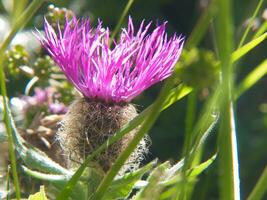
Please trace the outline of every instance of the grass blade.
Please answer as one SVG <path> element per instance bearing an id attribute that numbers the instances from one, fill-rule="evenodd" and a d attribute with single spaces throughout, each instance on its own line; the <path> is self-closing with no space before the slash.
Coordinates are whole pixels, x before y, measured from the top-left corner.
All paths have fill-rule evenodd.
<path id="1" fill-rule="evenodd" d="M 134 1 L 135 0 L 128 0 L 128 2 L 123 11 L 117 24 L 116 25 L 116 26 L 110 38 L 110 44 L 112 43 L 115 38 L 115 37 L 121 26 L 123 22 L 123 21 L 132 5 Z"/>
<path id="2" fill-rule="evenodd" d="M 267 73 L 267 59 L 265 59 L 265 60 L 248 74 L 239 85 L 236 90 L 235 93 L 235 97 L 236 99 L 246 91 L 249 89 Z"/>
<path id="3" fill-rule="evenodd" d="M 264 33 L 266 32 L 267 28 L 267 21 L 264 21 L 263 23 L 253 37 L 253 39 L 257 38 L 258 37 Z"/>
<path id="4" fill-rule="evenodd" d="M 258 181 L 256 185 L 253 189 L 247 200 L 261 200 L 263 196 L 266 192 L 267 188 L 267 168 L 266 166 Z"/>
<path id="5" fill-rule="evenodd" d="M 221 63 L 222 79 L 221 83 L 222 99 L 222 103 L 220 107 L 221 121 L 218 140 L 219 148 L 219 156 L 220 171 L 222 175 L 220 177 L 220 199 L 225 200 L 230 200 L 228 199 L 236 200 L 240 200 L 239 177 L 238 158 L 236 141 L 235 122 L 233 111 L 233 99 L 232 95 L 233 87 L 233 68 L 231 64 L 231 55 L 233 47 L 233 32 L 232 13 L 232 9 L 231 0 L 218 0 L 219 11 L 218 16 L 217 26 L 218 30 L 217 33 L 219 56 Z"/>
<path id="6" fill-rule="evenodd" d="M 211 0 L 210 4 L 206 11 L 202 14 L 200 18 L 186 42 L 185 47 L 187 49 L 189 49 L 197 45 L 201 40 L 206 32 L 211 21 L 216 12 L 215 4 L 215 0 Z"/>
<path id="7" fill-rule="evenodd" d="M 264 1 L 265 0 L 259 0 L 259 1 L 255 10 L 252 16 L 249 21 L 249 23 L 244 33 L 238 46 L 239 49 L 243 44 L 244 43 L 249 32 L 253 24 L 253 22 L 259 11 Z"/>
<path id="8" fill-rule="evenodd" d="M 20 190 L 17 171 L 16 162 L 16 160 L 13 142 L 14 142 L 12 135 L 12 131 L 9 116 L 10 116 L 9 109 L 5 80 L 5 76 L 2 63 L 3 61 L 3 55 L 6 49 L 17 32 L 24 27 L 31 18 L 33 15 L 39 8 L 43 2 L 43 0 L 34 0 L 25 11 L 18 20 L 17 19 L 9 34 L 2 44 L 0 48 L 0 77 L 1 93 L 3 97 L 4 111 L 3 113 L 4 117 L 5 124 L 8 137 L 8 141 L 9 151 L 11 163 L 12 173 L 14 181 L 16 195 L 16 199 L 20 199 Z"/>
<path id="9" fill-rule="evenodd" d="M 189 150 L 192 144 L 192 134 L 193 125 L 195 120 L 196 114 L 197 97 L 197 93 L 198 92 L 194 91 L 188 96 L 187 105 L 186 117 L 185 126 L 185 138 L 183 150 L 183 156 L 187 155 L 186 154 Z"/>
<path id="10" fill-rule="evenodd" d="M 235 62 L 245 55 L 246 54 L 253 49 L 258 45 L 262 43 L 267 37 L 267 33 L 264 33 L 264 34 L 253 40 L 249 42 L 245 45 L 239 48 L 235 51 L 232 54 L 231 58 L 231 62 Z"/>

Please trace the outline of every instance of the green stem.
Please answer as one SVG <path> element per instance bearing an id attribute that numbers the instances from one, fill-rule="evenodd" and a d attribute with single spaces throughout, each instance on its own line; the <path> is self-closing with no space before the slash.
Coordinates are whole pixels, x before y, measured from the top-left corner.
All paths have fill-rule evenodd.
<path id="1" fill-rule="evenodd" d="M 185 142 L 183 150 L 183 157 L 189 152 L 192 142 L 192 134 L 191 134 L 193 129 L 193 125 L 195 120 L 196 112 L 197 94 L 197 93 L 198 92 L 194 91 L 188 96 L 187 105 L 186 117 L 185 126 Z"/>
<path id="2" fill-rule="evenodd" d="M 259 0 L 259 1 L 255 10 L 252 16 L 249 20 L 249 23 L 244 33 L 238 46 L 239 49 L 243 44 L 244 43 L 247 36 L 253 24 L 253 22 L 259 11 L 264 1 L 265 0 Z"/>
<path id="3" fill-rule="evenodd" d="M 220 199 L 225 200 L 240 200 L 239 179 L 238 158 L 236 140 L 235 123 L 233 111 L 233 101 L 232 90 L 234 85 L 233 80 L 233 68 L 231 64 L 231 54 L 233 50 L 233 38 L 232 9 L 231 0 L 218 0 L 219 11 L 218 16 L 218 23 L 217 21 L 218 29 L 217 33 L 218 35 L 218 45 L 219 55 L 221 62 L 222 79 L 220 88 L 222 92 L 222 103 L 220 107 L 221 121 L 218 140 L 219 140 L 219 152 L 220 170 L 221 174 L 220 179 Z"/>
<path id="4" fill-rule="evenodd" d="M 263 196 L 266 192 L 267 188 L 267 168 L 266 166 L 258 181 L 256 185 L 253 189 L 247 200 L 261 200 Z"/>
<path id="5" fill-rule="evenodd" d="M 18 18 L 19 18 L 23 11 L 26 7 L 28 2 L 28 0 L 13 0 L 13 5 L 12 18 L 12 22 L 15 23 L 17 19 Z"/>
<path id="6" fill-rule="evenodd" d="M 2 65 L 3 59 L 3 55 L 8 46 L 15 35 L 20 29 L 22 29 L 41 5 L 43 1 L 44 0 L 34 0 L 21 16 L 15 23 L 11 31 L 0 47 L 0 77 L 1 93 L 3 97 L 4 110 L 3 113 L 6 130 L 8 137 L 8 143 L 11 166 L 14 183 L 16 195 L 16 199 L 21 199 L 20 190 L 18 176 L 16 162 L 16 157 L 13 143 L 14 141 L 13 137 L 12 136 L 12 130 L 10 121 L 9 116 L 9 107 L 8 103 L 6 87 L 4 70 Z"/>
<path id="7" fill-rule="evenodd" d="M 263 23 L 255 34 L 254 33 L 253 39 L 257 38 L 258 37 L 264 33 L 266 32 L 267 28 L 267 21 L 264 21 Z"/>
<path id="8" fill-rule="evenodd" d="M 9 194 L 10 190 L 10 167 L 8 164 L 7 171 L 6 185 L 7 183 L 6 188 L 7 195 L 6 200 L 10 200 L 10 192 Z"/>
<path id="9" fill-rule="evenodd" d="M 163 87 L 156 101 L 153 106 L 151 111 L 147 117 L 139 130 L 133 139 L 129 144 L 126 149 L 122 152 L 112 167 L 103 180 L 100 184 L 95 194 L 92 199 L 97 200 L 101 200 L 103 197 L 109 186 L 119 171 L 130 155 L 134 150 L 138 144 L 145 135 L 151 128 L 155 122 L 160 113 L 161 109 L 163 106 L 169 91 L 171 88 L 175 76 L 171 76 L 173 77 L 169 78 Z"/>
<path id="10" fill-rule="evenodd" d="M 110 38 L 110 43 L 111 45 L 113 41 L 123 22 L 124 19 L 132 5 L 134 1 L 135 0 L 129 0 L 122 13 L 122 15 L 121 15 L 119 20 Z"/>
<path id="11" fill-rule="evenodd" d="M 185 47 L 187 49 L 189 49 L 193 47 L 198 45 L 198 44 L 201 40 L 205 34 L 212 19 L 216 12 L 215 3 L 217 1 L 213 0 L 211 1 L 207 9 L 200 17 L 197 23 L 189 37 L 186 42 Z"/>
<path id="12" fill-rule="evenodd" d="M 188 96 L 187 101 L 186 119 L 185 122 L 185 138 L 184 142 L 183 151 L 182 157 L 185 157 L 185 166 L 187 162 L 187 155 L 189 155 L 192 143 L 192 134 L 193 126 L 195 118 L 196 105 L 197 101 L 197 95 L 196 97 L 197 92 L 195 91 L 194 91 Z M 181 189 L 180 195 L 176 194 L 176 199 L 182 199 L 186 197 L 185 191 L 187 191 L 188 187 L 186 176 L 185 168 L 183 168 L 182 178 L 183 182 Z M 177 190 L 177 194 L 179 191 L 180 190 Z"/>
<path id="13" fill-rule="evenodd" d="M 14 24 L 10 33 L 9 33 L 7 37 L 2 44 L 0 48 L 0 56 L 2 57 L 4 52 L 17 32 L 20 30 L 27 24 L 34 14 L 39 8 L 44 1 L 45 0 L 34 0 L 27 8 L 23 13 L 17 20 Z"/>

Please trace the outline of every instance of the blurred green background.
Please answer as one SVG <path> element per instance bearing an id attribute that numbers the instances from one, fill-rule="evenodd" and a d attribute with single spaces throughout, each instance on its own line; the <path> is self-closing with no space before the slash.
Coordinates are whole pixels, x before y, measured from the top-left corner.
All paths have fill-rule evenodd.
<path id="1" fill-rule="evenodd" d="M 246 197 L 252 189 L 267 162 L 267 78 L 264 78 L 251 89 L 240 97 L 235 107 L 236 115 L 237 135 L 239 150 L 241 185 L 241 196 Z M 188 38 L 199 17 L 206 10 L 209 0 L 135 0 L 129 12 L 136 26 L 144 19 L 148 21 L 152 20 L 156 22 L 168 21 L 167 27 L 169 35 L 175 32 L 183 35 Z M 151 140 L 150 153 L 147 157 L 146 162 L 158 157 L 160 161 L 181 159 L 185 128 L 185 120 L 188 98 L 183 99 L 162 113 L 150 134 Z M 54 6 L 65 7 L 72 10 L 79 16 L 88 17 L 89 15 L 94 22 L 99 18 L 103 21 L 104 26 L 108 26 L 113 30 L 127 2 L 126 0 L 79 0 L 73 1 L 69 0 L 67 1 L 53 1 Z M 201 177 L 195 189 L 195 199 L 218 199 L 216 171 L 217 165 L 217 160 Z M 233 13 L 235 29 L 235 40 L 237 45 L 245 28 L 246 21 L 255 8 L 257 1 L 251 0 L 235 0 Z M 237 76 L 235 77 L 237 82 L 240 80 L 266 57 L 267 48 L 265 42 L 260 45 L 253 51 L 240 61 L 236 67 Z M 159 84 L 146 91 L 143 95 L 137 98 L 134 102 L 139 110 L 142 110 L 154 100 L 158 93 L 161 84 Z M 216 49 L 213 44 L 214 30 L 212 24 L 198 48 L 202 50 L 210 50 L 216 53 Z M 8 87 L 9 96 L 15 96 L 23 92 L 25 84 L 29 80 L 25 79 L 15 80 L 10 80 Z M 195 94 L 198 100 L 196 106 L 197 114 L 199 114 L 205 100 L 209 94 L 209 87 L 200 87 Z M 38 14 L 27 27 L 29 29 L 36 27 L 42 30 L 42 17 L 47 12 L 47 8 L 50 3 L 46 3 Z M 215 152 L 216 140 L 216 126 L 208 141 L 204 154 L 204 158 L 207 158 Z M 213 74 L 209 73 L 201 73 L 204 69 L 205 65 L 197 62 L 196 66 L 200 72 L 193 74 L 190 78 L 196 80 L 203 80 L 211 78 Z M 8 0 L 2 0 L 0 7 L 1 16 L 8 16 Z M 255 30 L 263 20 L 261 14 L 255 21 Z M 266 7 L 266 1 L 263 7 Z M 126 25 L 126 19 L 123 25 Z"/>

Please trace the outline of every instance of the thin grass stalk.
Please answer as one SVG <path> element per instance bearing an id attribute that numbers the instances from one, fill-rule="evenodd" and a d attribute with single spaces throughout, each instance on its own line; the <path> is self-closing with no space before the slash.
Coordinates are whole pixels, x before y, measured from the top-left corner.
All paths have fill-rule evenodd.
<path id="1" fill-rule="evenodd" d="M 111 35 L 110 40 L 110 44 L 112 44 L 112 43 L 115 38 L 115 37 L 122 25 L 123 21 L 125 18 L 134 1 L 135 0 L 128 0 L 128 2 L 125 7 L 123 11 L 121 17 L 120 15 L 119 21 L 118 21 L 114 30 Z"/>
<path id="2" fill-rule="evenodd" d="M 185 153 L 184 160 L 184 164 L 182 168 L 182 178 L 183 184 L 181 184 L 179 199 L 184 199 L 188 198 L 186 193 L 188 180 L 187 179 L 187 173 L 186 175 L 187 170 L 189 170 L 192 165 L 193 161 L 197 159 L 196 158 L 200 149 L 203 144 L 202 139 L 203 141 L 203 136 L 207 130 L 208 129 L 210 129 L 211 125 L 216 123 L 218 116 L 214 117 L 213 115 L 217 115 L 219 114 L 215 113 L 214 112 L 219 101 L 219 105 L 221 101 L 220 99 L 221 93 L 217 86 L 217 89 L 213 90 L 215 91 L 209 99 L 200 115 L 200 118 L 195 125 L 193 130 L 192 131 L 191 135 L 192 139 L 192 143 Z"/>
<path id="3" fill-rule="evenodd" d="M 6 175 L 7 173 L 6 182 L 6 189 L 7 195 L 6 200 L 10 200 L 9 192 L 10 190 L 10 167 L 8 164 L 7 171 Z"/>
<path id="4" fill-rule="evenodd" d="M 0 75 L 1 93 L 3 97 L 4 110 L 3 111 L 3 116 L 6 129 L 8 142 L 8 148 L 11 165 L 12 174 L 13 178 L 16 196 L 16 200 L 17 198 L 19 200 L 21 198 L 19 182 L 17 170 L 16 158 L 15 151 L 13 143 L 12 131 L 9 119 L 8 118 L 7 108 L 8 106 L 8 102 L 5 85 L 5 76 L 2 68 L 0 68 Z"/>
<path id="5" fill-rule="evenodd" d="M 195 120 L 196 114 L 197 94 L 197 93 L 198 92 L 194 91 L 190 94 L 189 95 L 187 101 L 186 119 L 185 122 L 185 140 L 183 150 L 183 158 L 190 149 L 192 142 L 192 134 L 191 134 L 193 129 L 193 125 Z"/>
<path id="6" fill-rule="evenodd" d="M 164 105 L 165 100 L 168 95 L 169 89 L 170 91 L 175 77 L 174 75 L 167 80 L 162 89 L 151 110 L 151 111 L 147 117 L 139 130 L 135 136 L 124 151 L 120 154 L 118 158 L 114 164 L 98 187 L 96 192 L 91 199 L 96 200 L 101 200 L 103 197 L 108 188 L 119 171 L 130 155 L 135 149 L 138 144 L 141 140 L 148 132 L 151 128 L 155 122 L 161 111 L 161 109 Z"/>
<path id="7" fill-rule="evenodd" d="M 198 45 L 198 44 L 202 39 L 206 32 L 213 17 L 216 13 L 215 0 L 212 0 L 209 5 L 205 12 L 201 15 L 191 34 L 190 35 L 185 44 L 185 48 L 188 49 Z"/>
<path id="8" fill-rule="evenodd" d="M 253 189 L 247 200 L 261 200 L 264 194 L 266 193 L 267 189 L 267 168 L 266 166 L 258 181 L 257 182 L 256 186 Z"/>
<path id="9" fill-rule="evenodd" d="M 253 38 L 254 39 L 258 37 L 264 33 L 266 32 L 267 28 L 267 21 L 264 21 L 263 23 L 254 35 Z"/>
<path id="10" fill-rule="evenodd" d="M 222 104 L 220 107 L 221 121 L 218 140 L 219 148 L 220 174 L 220 199 L 225 200 L 240 200 L 239 177 L 238 160 L 236 140 L 235 123 L 234 115 L 233 110 L 233 97 L 232 93 L 233 89 L 233 68 L 231 64 L 231 54 L 233 50 L 233 35 L 232 12 L 232 6 L 230 0 L 218 0 L 219 11 L 217 25 L 218 43 L 219 57 L 221 61 L 222 80 L 221 84 L 222 96 Z"/>
<path id="11" fill-rule="evenodd" d="M 8 138 L 8 142 L 9 152 L 10 157 L 12 174 L 14 182 L 16 197 L 16 199 L 20 199 L 21 197 L 19 183 L 17 169 L 16 162 L 16 158 L 14 146 L 14 140 L 12 136 L 12 130 L 10 121 L 9 116 L 9 109 L 7 93 L 5 80 L 5 76 L 3 66 L 3 56 L 5 51 L 13 38 L 18 31 L 24 27 L 44 1 L 42 0 L 34 0 L 30 5 L 25 11 L 20 18 L 16 21 L 9 34 L 2 44 L 0 48 L 0 76 L 1 94 L 3 97 L 3 102 L 4 106 L 3 115 L 4 120 L 7 134 Z"/>
<path id="12" fill-rule="evenodd" d="M 196 114 L 197 93 L 196 91 L 195 91 L 194 91 L 188 96 L 187 103 L 186 117 L 185 124 L 185 136 L 182 157 L 184 157 L 186 158 L 189 153 L 192 146 L 192 142 L 193 136 L 192 138 L 193 125 L 195 120 Z M 184 181 L 181 191 L 180 199 L 187 198 L 189 199 L 188 193 L 189 187 L 192 188 L 194 187 L 191 185 L 187 185 L 186 179 L 187 178 L 183 177 L 183 181 Z M 175 198 L 177 198 L 179 197 L 178 192 L 178 190 Z M 185 176 L 185 173 L 182 174 Z"/>
<path id="13" fill-rule="evenodd" d="M 256 84 L 263 76 L 267 74 L 267 59 L 265 59 L 265 60 L 252 70 L 241 82 L 236 88 L 235 93 L 235 99 L 237 99 L 246 91 Z"/>
<path id="14" fill-rule="evenodd" d="M 263 4 L 264 0 L 259 0 L 259 1 L 255 10 L 252 16 L 249 20 L 248 26 L 247 27 L 242 37 L 238 46 L 239 49 L 244 43 L 251 28 L 253 24 L 253 22 L 255 19 L 260 9 Z"/>

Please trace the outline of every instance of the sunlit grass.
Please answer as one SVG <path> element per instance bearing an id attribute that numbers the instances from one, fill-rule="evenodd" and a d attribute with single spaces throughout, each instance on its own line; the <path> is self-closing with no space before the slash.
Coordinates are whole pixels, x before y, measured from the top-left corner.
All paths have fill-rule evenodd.
<path id="1" fill-rule="evenodd" d="M 117 132 L 87 157 L 76 171 L 66 169 L 56 164 L 39 151 L 33 148 L 28 148 L 28 143 L 20 141 L 18 132 L 15 126 L 9 106 L 9 101 L 6 88 L 5 75 L 2 62 L 4 53 L 15 35 L 24 27 L 37 11 L 44 1 L 34 0 L 14 23 L 11 31 L 0 47 L 0 69 L 1 91 L 4 102 L 4 120 L 8 139 L 12 178 L 17 199 L 21 199 L 15 149 L 24 162 L 22 168 L 27 175 L 43 180 L 51 182 L 60 190 L 54 194 L 57 200 L 66 200 L 73 194 L 78 193 L 94 200 L 108 199 L 125 196 L 133 189 L 140 189 L 137 193 L 135 200 L 145 199 L 149 193 L 153 192 L 153 188 L 158 188 L 157 199 L 191 199 L 198 179 L 199 175 L 212 164 L 217 156 L 219 161 L 218 176 L 220 199 L 240 199 L 240 188 L 238 149 L 235 122 L 235 109 L 236 100 L 245 92 L 253 87 L 267 72 L 267 63 L 265 59 L 249 73 L 240 83 L 236 84 L 234 78 L 235 64 L 265 40 L 267 36 L 266 29 L 266 23 L 264 23 L 257 33 L 244 45 L 253 24 L 249 23 L 240 41 L 237 49 L 235 51 L 234 31 L 232 12 L 233 6 L 230 0 L 213 0 L 199 19 L 185 45 L 185 49 L 189 50 L 197 47 L 207 32 L 210 24 L 214 23 L 216 28 L 215 37 L 218 53 L 215 64 L 219 67 L 220 75 L 218 82 L 211 87 L 209 95 L 199 113 L 197 109 L 197 97 L 199 88 L 182 83 L 179 71 L 183 64 L 178 62 L 174 73 L 164 84 L 156 100 L 136 117 Z M 161 165 L 152 162 L 137 171 L 127 174 L 120 179 L 116 177 L 121 168 L 140 141 L 149 132 L 162 112 L 187 96 L 187 109 L 185 119 L 185 133 L 182 157 L 172 165 L 167 162 Z M 98 176 L 88 165 L 102 152 L 136 127 L 140 127 L 137 133 L 128 146 L 119 156 L 114 164 L 101 180 L 90 180 Z M 203 153 L 205 149 L 205 142 L 215 127 L 220 129 L 215 133 L 218 139 L 216 146 L 217 151 L 212 153 L 212 157 L 203 162 Z M 248 199 L 250 200 L 261 199 L 267 189 L 266 184 L 266 168 Z M 111 41 L 115 38 L 135 0 L 129 0 L 120 17 L 111 37 Z M 14 19 L 21 12 L 27 1 L 21 1 L 13 11 Z M 251 21 L 257 16 L 264 1 L 259 0 Z M 149 178 L 145 180 L 140 180 L 144 173 L 147 173 Z M 93 191 L 89 195 L 84 191 Z"/>

